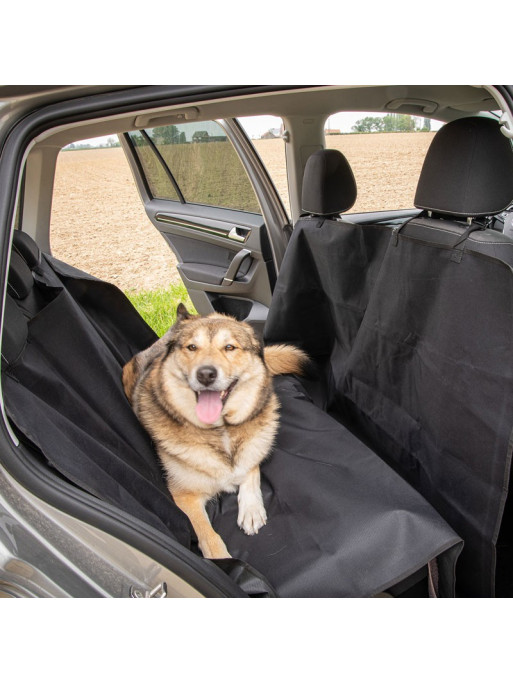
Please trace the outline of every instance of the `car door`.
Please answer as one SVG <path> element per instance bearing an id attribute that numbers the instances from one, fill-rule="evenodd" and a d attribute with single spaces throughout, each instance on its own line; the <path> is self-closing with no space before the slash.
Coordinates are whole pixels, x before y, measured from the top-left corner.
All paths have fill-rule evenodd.
<path id="1" fill-rule="evenodd" d="M 178 271 L 198 312 L 204 315 L 216 311 L 229 314 L 251 323 L 260 334 L 263 330 L 275 281 L 290 229 L 287 215 L 267 173 L 253 147 L 237 121 L 182 121 L 190 115 L 176 115 L 171 119 L 178 122 L 151 127 L 152 120 L 138 118 L 139 129 L 127 132 L 120 137 L 149 219 L 166 241 L 176 256 Z"/>

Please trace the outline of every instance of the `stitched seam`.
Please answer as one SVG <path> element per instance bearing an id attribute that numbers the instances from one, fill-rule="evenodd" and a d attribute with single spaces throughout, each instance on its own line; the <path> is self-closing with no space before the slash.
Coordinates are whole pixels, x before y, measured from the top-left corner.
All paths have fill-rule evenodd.
<path id="1" fill-rule="evenodd" d="M 483 240 L 477 240 L 470 238 L 467 239 L 477 244 L 489 244 L 506 245 L 512 247 L 513 247 L 513 244 L 510 242 L 501 241 Z"/>
<path id="2" fill-rule="evenodd" d="M 409 224 L 411 225 L 420 226 L 418 227 L 423 228 L 427 230 L 434 230 L 446 233 L 453 235 L 453 236 L 458 234 L 457 233 L 453 231 L 446 229 L 433 226 L 423 226 L 420 224 Z"/>

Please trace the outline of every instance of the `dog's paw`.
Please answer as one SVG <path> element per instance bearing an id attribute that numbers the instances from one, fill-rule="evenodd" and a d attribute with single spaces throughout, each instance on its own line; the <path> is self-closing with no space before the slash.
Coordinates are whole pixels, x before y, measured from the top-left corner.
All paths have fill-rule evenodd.
<path id="1" fill-rule="evenodd" d="M 229 553 L 225 544 L 219 535 L 215 534 L 216 535 L 209 535 L 209 537 L 204 539 L 198 540 L 198 544 L 203 556 L 209 559 L 216 559 L 231 558 L 231 554 Z"/>
<path id="2" fill-rule="evenodd" d="M 262 501 L 255 500 L 257 501 L 249 502 L 239 501 L 239 512 L 237 521 L 240 528 L 248 535 L 253 535 L 258 533 L 259 529 L 265 525 L 267 521 L 267 515 Z"/>

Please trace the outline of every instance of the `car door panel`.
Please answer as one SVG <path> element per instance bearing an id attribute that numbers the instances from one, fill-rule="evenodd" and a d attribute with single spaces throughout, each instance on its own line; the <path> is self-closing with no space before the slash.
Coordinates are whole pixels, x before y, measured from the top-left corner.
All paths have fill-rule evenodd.
<path id="1" fill-rule="evenodd" d="M 185 200 L 193 191 L 177 192 L 177 199 L 156 197 L 154 188 L 150 189 L 152 178 L 148 175 L 153 173 L 153 181 L 156 177 L 155 164 L 168 164 L 162 154 L 156 154 L 153 167 L 143 167 L 140 150 L 133 142 L 134 136 L 125 135 L 122 143 L 141 195 L 148 218 L 166 241 L 176 257 L 177 269 L 197 311 L 202 314 L 218 311 L 231 314 L 252 324 L 259 333 L 263 330 L 276 276 L 276 265 L 271 248 L 264 216 L 256 212 L 198 203 Z M 219 142 L 203 143 L 190 141 L 188 153 L 190 157 L 193 144 L 197 145 L 198 154 L 206 158 L 205 145 L 210 144 L 213 158 L 221 148 Z M 145 154 L 151 154 L 153 133 L 140 138 L 139 142 L 147 147 Z M 175 188 L 180 186 L 170 171 L 171 163 L 166 171 Z M 188 187 L 193 187 L 190 170 L 187 179 Z M 219 178 L 219 186 L 225 179 Z M 241 172 L 247 179 L 241 165 Z M 202 187 L 201 194 L 206 195 Z"/>
<path id="2" fill-rule="evenodd" d="M 271 298 L 276 274 L 263 217 L 257 214 L 226 209 L 158 200 L 152 200 L 146 204 L 147 214 L 155 227 L 166 241 L 177 258 L 177 269 L 196 309 L 201 313 L 216 311 L 229 314 L 252 324 L 258 333 L 262 332 Z"/>

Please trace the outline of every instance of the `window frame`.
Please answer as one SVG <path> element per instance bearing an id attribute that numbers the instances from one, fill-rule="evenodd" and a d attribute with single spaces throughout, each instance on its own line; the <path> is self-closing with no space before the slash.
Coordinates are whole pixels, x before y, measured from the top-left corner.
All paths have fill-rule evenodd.
<path id="1" fill-rule="evenodd" d="M 248 172 L 230 135 L 230 129 L 222 118 L 198 123 L 205 123 L 214 122 L 222 128 L 226 135 L 226 142 L 229 143 L 252 192 L 255 204 L 258 209 L 253 211 L 237 207 L 190 201 L 185 196 L 171 169 L 153 140 L 145 128 L 137 129 L 123 133 L 123 137 L 130 149 L 149 199 L 169 202 L 184 205 L 207 207 L 244 212 L 256 215 L 261 215 L 259 199 Z M 137 151 L 137 146 L 131 137 L 131 133 L 138 133 L 142 135 L 146 143 L 152 151 L 167 177 L 179 199 L 167 197 L 160 197 L 154 194 L 151 188 L 145 167 Z"/>

